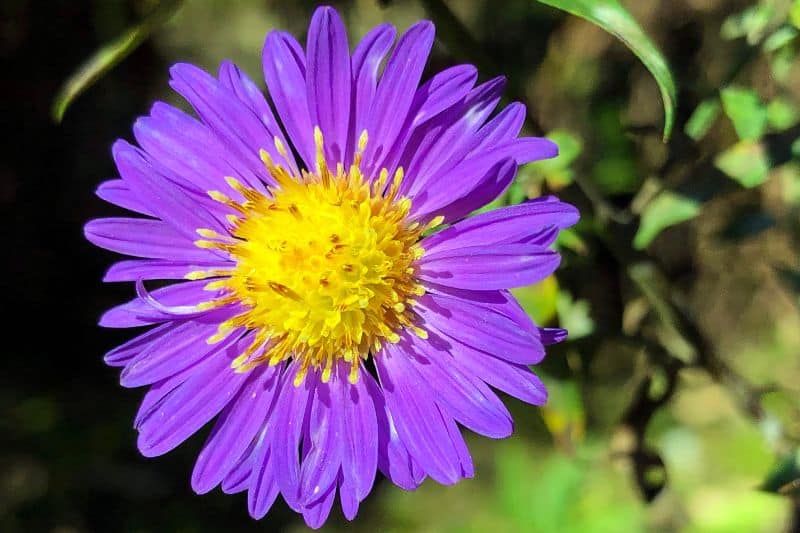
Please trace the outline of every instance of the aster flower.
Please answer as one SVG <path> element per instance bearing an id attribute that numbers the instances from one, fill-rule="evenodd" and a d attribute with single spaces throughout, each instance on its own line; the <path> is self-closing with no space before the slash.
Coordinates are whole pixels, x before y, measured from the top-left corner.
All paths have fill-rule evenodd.
<path id="1" fill-rule="evenodd" d="M 434 26 L 425 20 L 412 26 L 396 41 L 392 25 L 377 26 L 350 53 L 344 25 L 335 10 L 325 7 L 314 12 L 305 51 L 291 35 L 274 31 L 267 36 L 262 59 L 270 106 L 258 86 L 232 63 L 222 63 L 217 78 L 188 63 L 172 66 L 170 85 L 193 106 L 197 118 L 159 102 L 133 128 L 138 147 L 121 140 L 114 143 L 113 156 L 121 177 L 99 185 L 99 197 L 143 216 L 95 219 L 85 226 L 86 237 L 98 246 L 136 258 L 116 262 L 104 277 L 108 282 L 135 281 L 136 298 L 103 314 L 100 325 L 115 328 L 151 328 L 105 355 L 107 364 L 120 367 L 123 387 L 149 386 L 135 420 L 140 452 L 149 458 L 168 452 L 215 419 L 190 480 L 194 491 L 204 494 L 220 484 L 225 493 L 247 492 L 249 513 L 261 519 L 279 495 L 314 528 L 325 522 L 337 494 L 345 517 L 352 519 L 373 485 L 377 469 L 400 488 L 413 490 L 427 477 L 448 485 L 474 474 L 460 426 L 496 439 L 512 434 L 512 420 L 494 388 L 537 406 L 546 400 L 545 388 L 529 367 L 543 359 L 545 345 L 564 339 L 564 330 L 537 328 L 507 290 L 537 282 L 555 271 L 560 257 L 550 248 L 560 229 L 576 223 L 576 209 L 549 197 L 465 218 L 506 190 L 520 164 L 557 155 L 557 147 L 543 138 L 518 137 L 526 113 L 523 104 L 513 103 L 494 115 L 505 81 L 499 77 L 476 86 L 477 72 L 470 64 L 448 68 L 419 85 L 434 38 Z M 181 280 L 149 292 L 144 284 L 148 280 Z"/>

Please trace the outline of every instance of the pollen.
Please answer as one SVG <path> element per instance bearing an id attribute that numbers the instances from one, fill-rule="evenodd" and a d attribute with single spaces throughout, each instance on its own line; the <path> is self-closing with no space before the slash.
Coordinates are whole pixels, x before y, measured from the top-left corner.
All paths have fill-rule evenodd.
<path id="1" fill-rule="evenodd" d="M 426 332 L 415 324 L 414 302 L 425 291 L 415 278 L 416 263 L 424 252 L 419 243 L 422 234 L 442 219 L 424 225 L 409 221 L 410 200 L 397 194 L 404 173 L 401 168 L 390 178 L 385 168 L 373 180 L 362 174 L 359 164 L 368 139 L 365 131 L 360 137 L 353 163 L 347 170 L 340 163 L 334 170 L 325 163 L 322 133 L 317 127 L 314 133 L 317 151 L 316 170 L 293 175 L 287 168 L 275 164 L 264 149 L 260 155 L 276 184 L 262 194 L 232 178 L 225 178 L 232 191 L 209 191 L 210 197 L 234 209 L 237 214 L 228 218 L 230 237 L 200 228 L 197 232 L 203 238 L 195 243 L 201 248 L 214 248 L 229 254 L 236 265 L 230 270 L 189 273 L 191 279 L 217 278 L 206 286 L 221 293 L 217 300 L 206 303 L 206 309 L 237 303 L 243 311 L 222 324 L 208 342 L 218 342 L 239 328 L 255 330 L 254 341 L 232 364 L 241 373 L 261 364 L 274 365 L 293 358 L 301 364 L 294 384 L 300 385 L 309 368 L 320 369 L 323 382 L 329 380 L 334 364 L 341 359 L 350 364 L 349 381 L 357 382 L 360 363 L 385 343 L 397 343 L 404 328 L 424 338 Z M 285 154 L 285 147 L 276 139 L 277 152 Z"/>

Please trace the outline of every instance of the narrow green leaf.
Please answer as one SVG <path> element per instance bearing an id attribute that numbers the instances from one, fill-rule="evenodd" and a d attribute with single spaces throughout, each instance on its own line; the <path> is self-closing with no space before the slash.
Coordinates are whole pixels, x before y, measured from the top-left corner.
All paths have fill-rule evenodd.
<path id="1" fill-rule="evenodd" d="M 721 109 L 719 101 L 716 97 L 701 102 L 694 111 L 685 126 L 684 130 L 687 135 L 697 142 L 705 136 L 718 116 Z"/>
<path id="2" fill-rule="evenodd" d="M 643 209 L 638 230 L 634 238 L 633 245 L 636 249 L 644 249 L 651 243 L 653 239 L 665 229 L 669 227 L 694 218 L 700 211 L 699 203 L 695 200 L 680 195 L 670 191 L 664 191 L 657 196 Z"/>
<path id="3" fill-rule="evenodd" d="M 163 25 L 181 5 L 182 0 L 162 0 L 158 6 L 152 11 L 138 24 L 130 28 L 117 38 L 103 46 L 87 59 L 62 86 L 53 103 L 51 114 L 54 121 L 60 123 L 67 109 L 77 97 L 142 44 L 153 31 Z"/>
<path id="4" fill-rule="evenodd" d="M 766 181 L 770 168 L 770 163 L 764 147 L 760 143 L 748 141 L 741 141 L 718 155 L 714 162 L 716 167 L 745 187 L 750 188 L 756 187 Z"/>
<path id="5" fill-rule="evenodd" d="M 721 100 L 725 112 L 732 122 L 737 134 L 741 140 L 758 140 L 765 131 L 767 123 L 767 110 L 757 93 L 753 89 L 731 86 L 721 90 Z"/>
<path id="6" fill-rule="evenodd" d="M 662 54 L 626 9 L 616 0 L 539 0 L 539 2 L 562 10 L 590 21 L 611 33 L 624 42 L 637 56 L 644 64 L 655 78 L 661 92 L 665 113 L 663 136 L 665 141 L 669 139 L 674 122 L 674 116 L 677 94 L 675 83 L 668 65 Z"/>

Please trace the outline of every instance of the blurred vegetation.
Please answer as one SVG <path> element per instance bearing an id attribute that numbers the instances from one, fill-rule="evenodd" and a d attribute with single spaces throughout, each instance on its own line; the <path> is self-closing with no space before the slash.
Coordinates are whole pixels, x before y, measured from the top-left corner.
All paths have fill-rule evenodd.
<path id="1" fill-rule="evenodd" d="M 558 159 L 524 166 L 513 186 L 492 208 L 552 192 L 582 208 L 581 224 L 558 239 L 564 262 L 557 276 L 515 292 L 526 310 L 542 325 L 561 325 L 572 332 L 569 341 L 552 349 L 539 371 L 551 390 L 550 403 L 539 411 L 509 399 L 516 423 L 515 436 L 501 442 L 467 435 L 477 468 L 476 478 L 447 488 L 428 481 L 417 492 L 405 492 L 381 480 L 352 524 L 335 511 L 325 530 L 614 532 L 643 531 L 740 532 L 796 531 L 800 523 L 800 0 L 538 1 L 527 0 L 348 0 L 337 2 L 354 42 L 381 20 L 404 28 L 423 16 L 436 21 L 438 39 L 427 73 L 464 60 L 479 65 L 483 79 L 502 73 L 509 77 L 508 98 L 529 105 L 528 134 L 546 134 L 562 147 Z M 131 422 L 140 393 L 118 388 L 115 370 L 102 367 L 101 354 L 128 335 L 93 326 L 101 310 L 130 296 L 130 287 L 100 287 L 99 279 L 112 257 L 89 247 L 80 236 L 82 221 L 109 211 L 90 195 L 96 183 L 114 172 L 108 148 L 156 98 L 182 105 L 166 86 L 168 64 L 188 60 L 213 71 L 222 59 L 233 59 L 258 79 L 263 36 L 277 26 L 303 38 L 314 1 L 234 0 L 40 2 L 12 0 L 0 6 L 0 58 L 13 75 L 1 85 L 4 115 L 15 128 L 0 157 L 0 204 L 8 222 L 0 231 L 15 260 L 4 262 L 3 290 L 10 334 L 0 384 L 0 531 L 162 531 L 303 530 L 302 522 L 280 503 L 261 524 L 248 519 L 243 496 L 192 495 L 188 480 L 201 437 L 154 463 L 137 455 Z M 52 102 L 62 123 L 55 127 L 50 118 Z"/>

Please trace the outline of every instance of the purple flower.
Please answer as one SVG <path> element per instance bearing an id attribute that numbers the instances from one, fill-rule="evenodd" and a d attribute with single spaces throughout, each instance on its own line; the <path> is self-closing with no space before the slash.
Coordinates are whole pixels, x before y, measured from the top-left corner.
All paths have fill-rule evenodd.
<path id="1" fill-rule="evenodd" d="M 518 138 L 526 110 L 517 102 L 494 114 L 505 82 L 500 77 L 476 86 L 477 72 L 470 64 L 452 67 L 419 84 L 434 37 L 433 24 L 423 20 L 406 31 L 392 48 L 396 30 L 386 23 L 372 30 L 350 54 L 344 25 L 334 9 L 320 7 L 313 16 L 305 50 L 288 33 L 270 32 L 263 51 L 264 76 L 277 118 L 258 86 L 232 63 L 222 63 L 217 78 L 187 63 L 172 66 L 170 85 L 193 106 L 197 119 L 161 102 L 133 125 L 138 147 L 118 140 L 112 150 L 121 177 L 99 185 L 100 198 L 144 216 L 95 219 L 85 226 L 86 237 L 97 246 L 134 257 L 112 265 L 104 281 L 135 281 L 137 297 L 104 313 L 100 325 L 114 328 L 151 327 L 105 356 L 109 365 L 122 367 L 121 384 L 126 387 L 149 386 L 135 420 L 140 452 L 149 457 L 167 453 L 215 418 L 214 426 L 192 472 L 192 489 L 202 494 L 219 485 L 228 494 L 247 490 L 250 515 L 263 518 L 279 494 L 312 527 L 322 526 L 338 493 L 344 515 L 351 520 L 373 485 L 377 469 L 402 489 L 414 489 L 427 477 L 448 485 L 474 473 L 459 425 L 494 439 L 512 434 L 512 419 L 493 388 L 539 406 L 546 400 L 546 389 L 529 367 L 544 358 L 544 346 L 564 339 L 564 330 L 537 328 L 507 290 L 537 282 L 555 271 L 560 257 L 549 248 L 560 229 L 576 223 L 578 212 L 551 197 L 464 218 L 505 191 L 520 164 L 557 155 L 557 146 L 544 138 Z M 149 292 L 144 280 L 182 280 Z"/>

